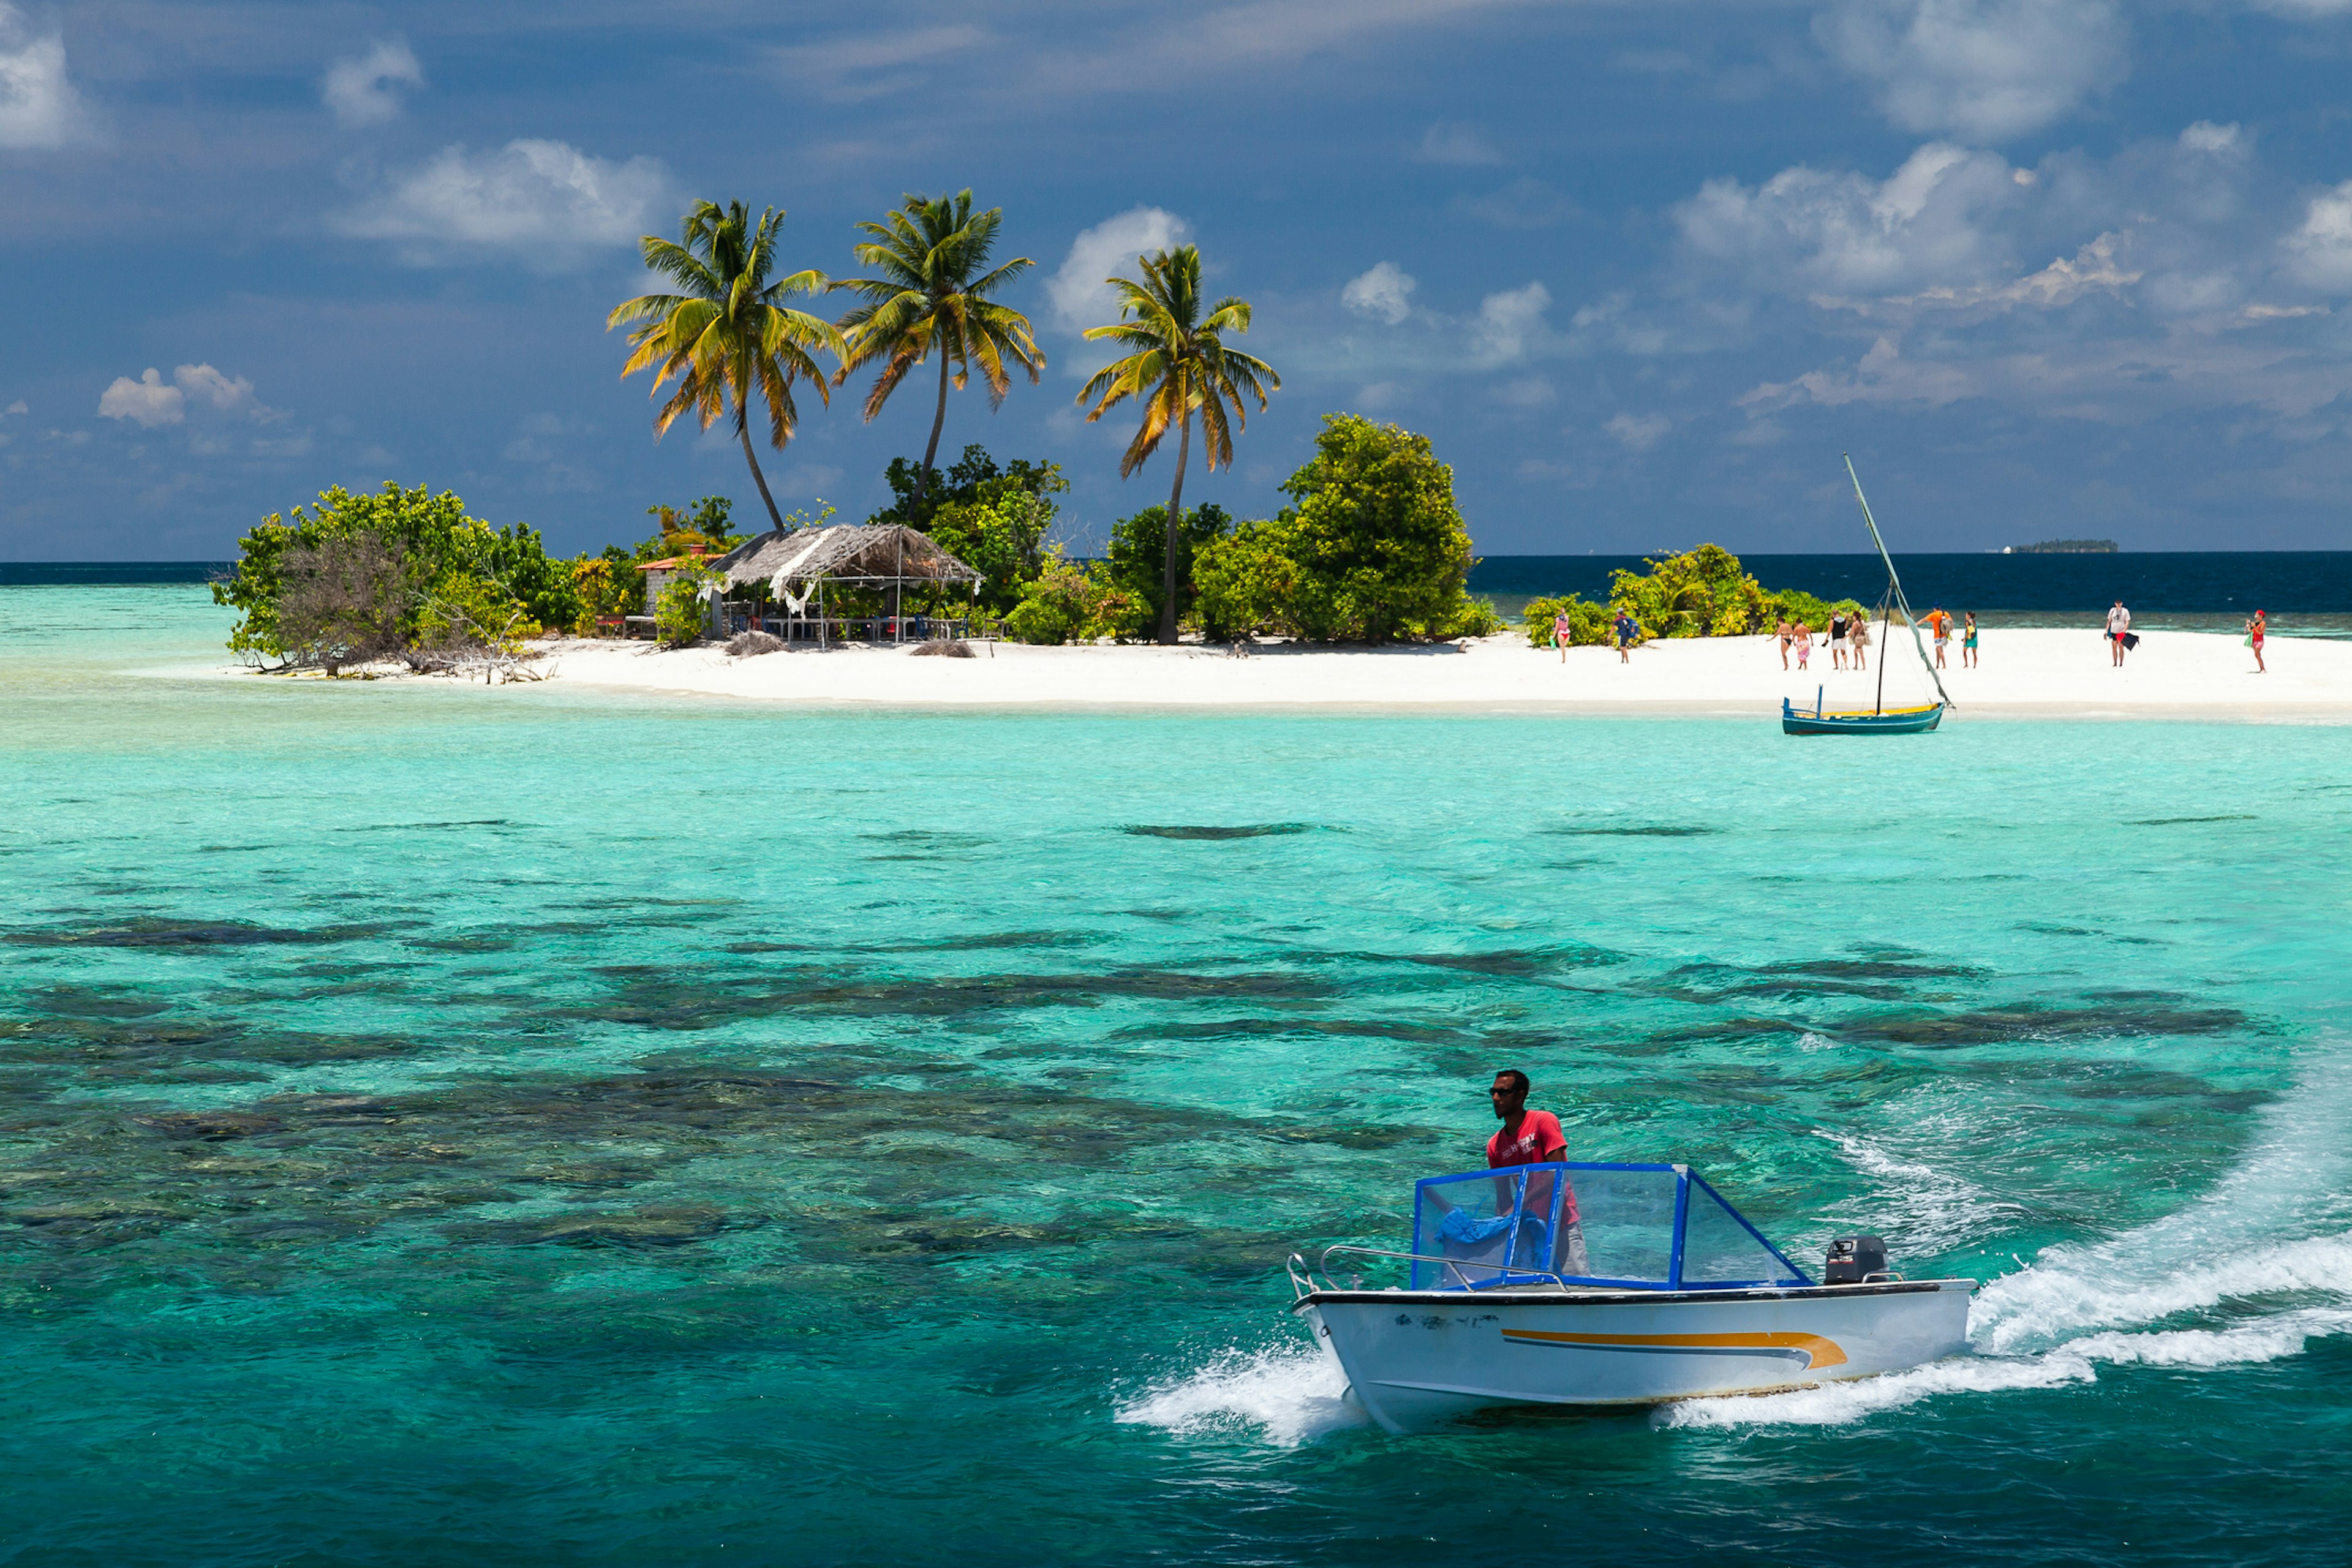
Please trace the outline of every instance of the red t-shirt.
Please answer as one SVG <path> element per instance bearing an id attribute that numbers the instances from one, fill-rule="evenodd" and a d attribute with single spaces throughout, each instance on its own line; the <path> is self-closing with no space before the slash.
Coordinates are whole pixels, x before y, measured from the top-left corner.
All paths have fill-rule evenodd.
<path id="1" fill-rule="evenodd" d="M 1516 1136 L 1500 1128 L 1486 1145 L 1490 1167 L 1497 1167 L 1543 1163 L 1559 1158 L 1566 1150 L 1564 1135 L 1555 1114 L 1537 1110 L 1525 1111 Z"/>
<path id="2" fill-rule="evenodd" d="M 1499 1129 L 1487 1144 L 1490 1168 L 1547 1163 L 1562 1159 L 1567 1152 L 1564 1135 L 1555 1114 L 1529 1110 L 1524 1114 L 1516 1137 Z M 1524 1200 L 1529 1213 L 1548 1213 L 1551 1199 L 1549 1173 L 1531 1179 Z M 1579 1218 L 1577 1201 L 1571 1185 L 1565 1194 L 1561 1217 L 1564 1223 L 1576 1223 Z M 1498 1205 L 1508 1204 L 1507 1196 L 1497 1195 Z M 1498 1188 L 1504 1180 L 1497 1178 Z"/>

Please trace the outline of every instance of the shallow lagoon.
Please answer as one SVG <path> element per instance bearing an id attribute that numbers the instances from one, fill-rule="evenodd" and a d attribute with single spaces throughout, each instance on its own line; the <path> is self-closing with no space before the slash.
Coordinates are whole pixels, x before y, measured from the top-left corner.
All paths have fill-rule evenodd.
<path id="1" fill-rule="evenodd" d="M 1784 741 L 1769 721 L 818 712 L 407 683 L 295 684 L 186 677 L 226 623 L 191 589 L 10 589 L 0 647 L 0 1294 L 12 1325 L 0 1499 L 15 1563 L 835 1562 L 913 1549 L 965 1561 L 1514 1562 L 1537 1554 L 1812 1563 L 1934 1551 L 2034 1562 L 2340 1561 L 2352 1349 L 2352 1051 L 2341 1024 L 2352 852 L 2352 733 L 2341 728 L 1954 721 L 1938 736 L 1868 745 Z M 1979 1277 L 1979 1360 L 1847 1389 L 1622 1418 L 1504 1418 L 1451 1436 L 1394 1440 L 1356 1423 L 1284 1311 L 1283 1255 L 1303 1244 L 1398 1236 L 1412 1175 L 1476 1163 L 1489 1069 L 1524 1065 L 1586 1159 L 1690 1159 L 1806 1262 L 1832 1233 L 1879 1228 L 1906 1268 Z"/>

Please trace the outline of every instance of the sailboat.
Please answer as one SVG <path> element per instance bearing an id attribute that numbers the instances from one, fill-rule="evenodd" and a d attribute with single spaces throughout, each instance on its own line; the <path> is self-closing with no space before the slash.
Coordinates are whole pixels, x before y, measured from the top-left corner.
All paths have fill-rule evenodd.
<path id="1" fill-rule="evenodd" d="M 1871 711 L 1826 711 L 1823 700 L 1824 687 L 1817 689 L 1816 707 L 1811 711 L 1799 710 L 1784 696 L 1782 721 L 1784 734 L 1904 734 L 1934 731 L 1951 701 L 1941 685 L 1899 583 L 1899 577 L 1873 516 L 1849 454 L 1844 460 L 1866 524 L 1889 574 L 1889 586 L 1880 606 L 1883 621 L 1876 700 Z M 1936 702 L 1888 710 L 1884 703 L 1886 646 L 1895 609 L 1902 611 L 1920 658 L 1938 695 Z"/>

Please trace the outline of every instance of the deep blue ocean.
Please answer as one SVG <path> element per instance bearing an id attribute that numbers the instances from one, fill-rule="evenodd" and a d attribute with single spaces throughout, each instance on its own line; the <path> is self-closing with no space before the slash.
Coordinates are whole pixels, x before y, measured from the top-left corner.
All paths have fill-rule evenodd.
<path id="1" fill-rule="evenodd" d="M 1920 609 L 1933 603 L 1991 612 L 2091 612 L 2103 610 L 2119 596 L 2138 611 L 2244 616 L 2256 608 L 2288 614 L 2352 612 L 2352 551 L 2238 552 L 2121 552 L 2106 554 L 1912 554 L 1895 557 L 1908 595 Z M 1474 592 L 1517 596 L 1579 592 L 1591 600 L 1606 600 L 1613 569 L 1646 570 L 1642 556 L 1489 556 L 1481 559 L 1470 578 Z M 1829 599 L 1853 597 L 1874 604 L 1885 587 L 1884 569 L 1872 553 L 1747 555 L 1742 563 L 1769 588 L 1801 588 Z M 0 586 L 197 583 L 227 570 L 232 563 L 0 563 Z"/>
<path id="2" fill-rule="evenodd" d="M 2288 614 L 2352 612 L 2352 552 L 2122 552 L 2089 554 L 1920 553 L 1894 556 L 1909 602 L 1920 611 L 1934 604 L 1981 612 L 2099 612 L 2121 597 L 2134 611 L 2248 616 L 2256 608 Z M 1471 574 L 1472 590 L 1491 595 L 1582 594 L 1588 600 L 1606 601 L 1612 570 L 1646 571 L 1641 556 L 1487 556 Z M 1885 590 L 1885 570 L 1874 553 L 1741 555 L 1742 565 L 1768 589 L 1798 588 L 1832 600 L 1847 597 L 1874 605 Z"/>
<path id="3" fill-rule="evenodd" d="M 2352 1450 L 2352 728 L 1972 720 L 1895 749 L 1796 743 L 1749 720 L 873 711 L 421 682 L 293 681 L 212 673 L 227 619 L 195 585 L 0 591 L 0 1563 L 51 1565 L 845 1564 L 909 1556 L 961 1563 L 2344 1563 Z M 1906 1270 L 1980 1279 L 1969 1357 L 1868 1384 L 1609 1417 L 1511 1415 L 1412 1439 L 1367 1426 L 1286 1310 L 1289 1250 L 1403 1237 L 1412 1179 L 1478 1163 L 1490 1073 L 1522 1067 L 1582 1159 L 1690 1161 L 1804 1262 L 1835 1234 L 1877 1230 Z"/>

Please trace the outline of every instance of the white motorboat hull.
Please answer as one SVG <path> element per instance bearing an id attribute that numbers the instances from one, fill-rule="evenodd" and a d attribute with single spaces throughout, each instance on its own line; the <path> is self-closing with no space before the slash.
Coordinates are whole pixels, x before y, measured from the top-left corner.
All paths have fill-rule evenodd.
<path id="1" fill-rule="evenodd" d="M 1482 1409 L 1518 1405 L 1636 1406 L 1696 1397 L 1775 1392 L 1899 1371 L 1964 1352 L 1971 1280 L 1955 1279 L 1776 1289 L 1665 1292 L 1555 1289 L 1313 1291 L 1295 1305 L 1345 1368 L 1356 1397 L 1384 1429 L 1399 1433 L 1419 1431 Z"/>

